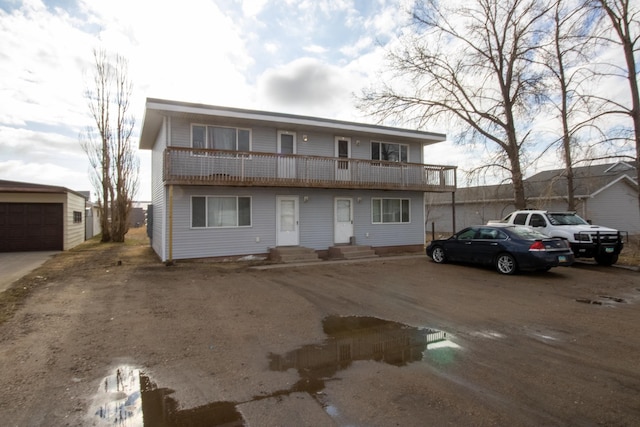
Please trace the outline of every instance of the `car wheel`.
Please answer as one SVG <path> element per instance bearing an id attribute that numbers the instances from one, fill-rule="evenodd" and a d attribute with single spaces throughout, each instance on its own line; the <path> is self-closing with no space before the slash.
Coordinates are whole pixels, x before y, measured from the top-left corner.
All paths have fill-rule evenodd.
<path id="1" fill-rule="evenodd" d="M 446 256 L 444 251 L 442 247 L 438 246 L 437 246 L 433 249 L 431 257 L 435 263 L 442 263 L 446 262 Z"/>
<path id="2" fill-rule="evenodd" d="M 511 255 L 507 253 L 502 253 L 497 256 L 495 264 L 497 271 L 502 274 L 510 275 L 515 274 L 517 270 L 517 266 L 515 258 Z"/>
<path id="3" fill-rule="evenodd" d="M 610 266 L 614 264 L 618 261 L 618 254 L 604 254 L 600 255 L 597 255 L 595 258 L 596 262 L 600 265 L 606 266 Z"/>

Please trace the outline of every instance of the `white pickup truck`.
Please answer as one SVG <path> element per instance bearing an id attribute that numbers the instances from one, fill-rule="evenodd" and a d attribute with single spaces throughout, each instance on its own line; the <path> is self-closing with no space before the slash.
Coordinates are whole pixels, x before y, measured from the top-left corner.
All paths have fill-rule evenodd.
<path id="1" fill-rule="evenodd" d="M 502 220 L 494 221 L 489 221 L 489 224 L 502 223 L 530 226 L 551 237 L 559 237 L 568 240 L 575 257 L 594 258 L 599 265 L 611 265 L 617 262 L 619 254 L 623 247 L 622 233 L 617 230 L 596 225 L 592 225 L 573 212 L 552 212 L 541 210 L 519 210 L 511 213 Z"/>

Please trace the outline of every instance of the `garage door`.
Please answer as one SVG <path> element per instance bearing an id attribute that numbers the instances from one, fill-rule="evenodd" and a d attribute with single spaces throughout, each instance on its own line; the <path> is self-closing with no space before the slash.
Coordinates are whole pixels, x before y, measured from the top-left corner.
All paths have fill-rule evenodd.
<path id="1" fill-rule="evenodd" d="M 59 203 L 0 203 L 0 252 L 37 251 L 63 250 L 63 205 Z"/>

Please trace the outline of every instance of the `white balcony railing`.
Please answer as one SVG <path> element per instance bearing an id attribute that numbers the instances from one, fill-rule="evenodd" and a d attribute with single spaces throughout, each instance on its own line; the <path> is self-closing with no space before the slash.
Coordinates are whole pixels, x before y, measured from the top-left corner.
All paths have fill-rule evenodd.
<path id="1" fill-rule="evenodd" d="M 456 191 L 456 167 L 380 161 L 346 158 L 294 155 L 283 155 L 272 153 L 227 151 L 171 147 L 165 150 L 164 167 L 164 179 L 166 184 L 203 185 L 303 187 L 401 190 L 424 191 Z"/>

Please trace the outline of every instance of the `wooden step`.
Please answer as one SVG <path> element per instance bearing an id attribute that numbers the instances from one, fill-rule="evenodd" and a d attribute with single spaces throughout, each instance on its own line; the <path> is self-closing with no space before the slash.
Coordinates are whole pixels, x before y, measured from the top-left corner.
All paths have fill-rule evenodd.
<path id="1" fill-rule="evenodd" d="M 340 245 L 336 246 L 330 247 L 328 251 L 329 255 L 329 259 L 346 259 L 350 260 L 354 259 L 373 258 L 378 257 L 374 250 L 369 246 L 359 245 Z"/>
<path id="2" fill-rule="evenodd" d="M 280 246 L 278 247 L 270 248 L 269 253 L 269 259 L 274 262 L 287 263 L 316 262 L 321 260 L 314 249 L 298 246 Z"/>

